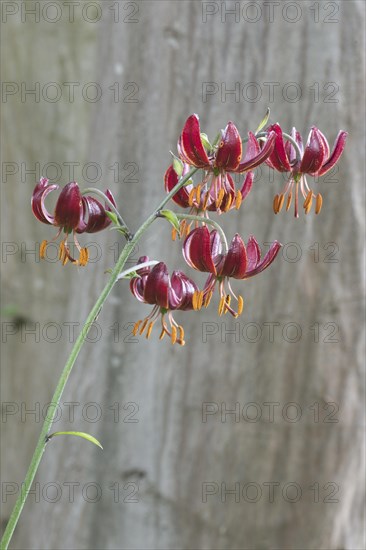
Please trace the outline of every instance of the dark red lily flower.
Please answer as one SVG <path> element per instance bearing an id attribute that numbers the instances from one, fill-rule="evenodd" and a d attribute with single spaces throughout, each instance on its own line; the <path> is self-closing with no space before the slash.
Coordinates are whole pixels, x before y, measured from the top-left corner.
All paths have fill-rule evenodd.
<path id="1" fill-rule="evenodd" d="M 249 237 L 246 246 L 238 233 L 234 236 L 226 253 L 222 253 L 222 245 L 219 233 L 215 230 L 210 231 L 204 226 L 193 230 L 184 241 L 183 248 L 183 255 L 188 265 L 197 270 L 210 273 L 203 290 L 195 300 L 201 305 L 206 305 L 210 300 L 217 281 L 219 282 L 220 301 L 219 306 L 219 315 L 227 311 L 236 317 L 241 314 L 243 307 L 243 297 L 235 295 L 230 285 L 229 278 L 246 279 L 256 275 L 268 267 L 275 259 L 282 245 L 277 240 L 272 244 L 266 255 L 262 259 L 260 248 L 257 241 L 253 236 Z M 232 296 L 238 304 L 236 313 L 230 306 Z M 229 292 L 226 291 L 225 284 L 227 280 Z"/>
<path id="2" fill-rule="evenodd" d="M 305 200 L 303 206 L 306 214 L 310 211 L 314 197 L 316 200 L 315 214 L 319 213 L 322 206 L 322 197 L 320 193 L 315 194 L 309 187 L 305 175 L 321 176 L 327 173 L 338 161 L 344 149 L 348 133 L 344 131 L 339 131 L 331 154 L 328 142 L 323 133 L 316 126 L 312 127 L 304 150 L 302 138 L 295 128 L 292 129 L 292 137 L 298 145 L 301 152 L 301 160 L 297 159 L 295 148 L 290 141 L 285 141 L 280 124 L 274 124 L 267 129 L 276 133 L 275 147 L 265 162 L 272 168 L 281 172 L 290 172 L 290 176 L 282 192 L 274 197 L 273 209 L 276 214 L 281 210 L 284 203 L 285 194 L 287 196 L 286 211 L 290 208 L 293 190 L 295 185 L 295 217 L 298 217 L 298 190 L 299 186 Z"/>
<path id="3" fill-rule="evenodd" d="M 248 172 L 244 180 L 241 190 L 236 192 L 234 181 L 230 174 L 225 174 L 221 181 L 222 187 L 220 191 L 220 205 L 217 209 L 218 202 L 215 198 L 215 188 L 206 191 L 200 184 L 196 187 L 192 184 L 183 187 L 174 195 L 173 200 L 175 203 L 184 208 L 190 208 L 190 213 L 198 215 L 203 213 L 202 219 L 203 223 L 206 215 L 207 217 L 207 211 L 214 211 L 219 213 L 226 212 L 234 208 L 239 209 L 242 203 L 248 195 L 252 187 L 254 176 L 254 172 Z M 166 191 L 170 192 L 178 182 L 179 178 L 172 165 L 166 171 L 164 178 Z M 190 225 L 183 220 L 181 223 L 181 236 L 189 233 Z M 182 175 L 183 177 L 189 170 L 189 166 L 185 163 Z"/>
<path id="4" fill-rule="evenodd" d="M 41 178 L 39 183 L 35 187 L 32 197 L 32 210 L 37 219 L 42 222 L 60 228 L 52 241 L 56 240 L 63 230 L 65 235 L 60 244 L 59 253 L 59 258 L 64 266 L 69 259 L 72 263 L 82 266 L 87 264 L 89 256 L 87 248 L 82 248 L 79 243 L 76 237 L 76 233 L 94 233 L 102 230 L 109 226 L 111 222 L 106 214 L 106 210 L 111 211 L 108 206 L 103 207 L 99 201 L 89 196 L 82 196 L 77 182 L 69 182 L 62 190 L 55 206 L 54 215 L 50 214 L 45 205 L 45 199 L 49 193 L 59 188 L 57 184 L 49 185 L 47 178 Z M 73 233 L 74 242 L 79 252 L 79 259 L 75 260 L 71 255 L 67 241 L 69 233 Z M 45 240 L 41 242 L 40 251 L 40 257 L 44 259 L 46 248 L 49 242 Z M 105 194 L 114 205 L 116 204 L 113 195 L 108 189 Z"/>
<path id="5" fill-rule="evenodd" d="M 162 330 L 160 336 L 160 340 L 167 334 L 171 339 L 172 343 L 185 344 L 183 327 L 177 324 L 173 318 L 172 311 L 177 310 L 190 310 L 195 309 L 193 303 L 193 297 L 198 291 L 197 285 L 181 271 L 174 271 L 170 277 L 165 263 L 160 262 L 151 269 L 150 267 L 145 267 L 135 270 L 139 276 L 132 278 L 130 284 L 131 291 L 138 300 L 144 303 L 153 304 L 154 308 L 146 318 L 137 322 L 134 327 L 133 334 L 143 334 L 146 328 L 146 338 L 149 338 L 153 327 L 157 319 L 161 317 Z M 148 262 L 149 258 L 147 256 L 139 257 L 138 263 Z M 169 328 L 165 320 L 166 314 L 171 328 Z"/>
<path id="6" fill-rule="evenodd" d="M 253 177 L 246 178 L 241 191 L 236 191 L 233 180 L 229 173 L 241 173 L 250 171 L 265 161 L 273 150 L 276 135 L 273 131 L 269 133 L 266 142 L 262 148 L 253 133 L 248 132 L 248 143 L 245 155 L 243 157 L 242 142 L 239 132 L 233 123 L 229 122 L 226 127 L 221 133 L 221 139 L 217 146 L 212 147 L 208 152 L 202 140 L 198 115 L 193 114 L 186 121 L 177 145 L 180 159 L 188 168 L 193 166 L 204 170 L 203 180 L 196 187 L 192 185 L 189 190 L 183 188 L 172 199 L 182 207 L 193 207 L 199 210 L 213 210 L 219 213 L 225 212 L 234 207 L 239 208 L 243 199 L 243 194 L 247 195 L 250 189 Z M 172 189 L 174 180 L 177 180 L 178 176 L 174 177 L 172 165 L 165 174 L 165 185 L 167 190 Z"/>

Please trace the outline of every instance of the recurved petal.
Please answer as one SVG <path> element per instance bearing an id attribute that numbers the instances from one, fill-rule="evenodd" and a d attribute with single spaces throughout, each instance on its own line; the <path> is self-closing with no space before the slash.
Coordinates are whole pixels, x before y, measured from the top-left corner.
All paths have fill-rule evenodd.
<path id="1" fill-rule="evenodd" d="M 245 278 L 251 277 L 261 272 L 267 268 L 273 262 L 282 246 L 282 244 L 277 241 L 274 241 L 271 246 L 269 250 L 262 260 L 260 261 L 254 269 L 247 271 Z"/>
<path id="2" fill-rule="evenodd" d="M 136 272 L 142 277 L 147 275 L 150 273 L 151 269 L 151 267 L 150 266 L 146 266 L 142 268 L 138 269 L 138 265 L 147 262 L 149 262 L 149 257 L 147 256 L 143 256 L 139 257 L 136 268 Z"/>
<path id="3" fill-rule="evenodd" d="M 188 310 L 193 308 L 192 304 L 192 300 L 194 292 L 198 290 L 197 285 L 187 276 L 181 271 L 174 271 L 171 278 L 171 287 L 169 290 L 169 309 L 175 309 Z"/>
<path id="4" fill-rule="evenodd" d="M 319 170 L 323 164 L 326 159 L 326 148 L 324 144 L 323 138 L 319 131 L 316 127 L 312 127 L 309 135 L 302 160 L 300 166 L 300 172 L 305 173 L 312 175 L 317 175 Z"/>
<path id="5" fill-rule="evenodd" d="M 216 274 L 216 270 L 213 259 L 211 249 L 211 236 L 209 231 L 206 226 L 199 227 L 191 231 L 184 241 L 182 250 L 184 258 L 188 265 L 194 269 L 205 272 Z M 214 235 L 212 241 L 216 250 L 217 248 L 217 241 Z"/>
<path id="6" fill-rule="evenodd" d="M 54 217 L 50 214 L 46 208 L 44 203 L 45 199 L 50 192 L 59 188 L 59 186 L 55 184 L 53 185 L 48 185 L 48 179 L 42 177 L 39 182 L 36 186 L 33 192 L 31 203 L 33 213 L 38 220 L 46 224 L 54 224 Z"/>
<path id="7" fill-rule="evenodd" d="M 239 166 L 242 154 L 242 143 L 240 135 L 234 123 L 229 122 L 222 134 L 222 137 L 216 154 L 215 163 L 216 167 L 225 169 L 227 171 L 233 171 Z"/>
<path id="8" fill-rule="evenodd" d="M 163 308 L 168 309 L 169 304 L 168 299 L 169 277 L 167 268 L 164 262 L 160 262 L 153 267 L 146 279 L 144 291 L 144 301 L 151 304 L 156 304 Z"/>
<path id="9" fill-rule="evenodd" d="M 178 142 L 178 150 L 181 158 L 185 162 L 196 167 L 203 168 L 210 166 L 210 162 L 200 136 L 200 127 L 198 114 L 193 114 L 186 121 Z"/>
<path id="10" fill-rule="evenodd" d="M 293 168 L 297 161 L 299 162 L 297 153 L 295 149 L 295 148 L 291 142 L 287 140 L 285 144 L 285 148 L 286 154 L 290 164 Z M 298 145 L 301 152 L 301 157 L 303 153 L 303 144 L 301 134 L 297 131 L 295 127 L 293 127 L 292 130 L 291 135 Z"/>
<path id="11" fill-rule="evenodd" d="M 145 304 L 144 293 L 145 281 L 140 278 L 136 277 L 130 280 L 130 289 L 133 294 L 140 302 L 144 302 Z"/>
<path id="12" fill-rule="evenodd" d="M 76 182 L 70 182 L 65 186 L 61 192 L 55 207 L 55 225 L 65 228 L 65 230 L 69 231 L 77 229 L 83 214 L 83 208 L 82 199 L 79 187 Z"/>
<path id="13" fill-rule="evenodd" d="M 248 195 L 252 187 L 253 182 L 254 178 L 254 172 L 248 172 L 244 180 L 243 185 L 241 189 L 242 200 L 244 200 Z"/>
<path id="14" fill-rule="evenodd" d="M 286 152 L 284 140 L 282 130 L 279 124 L 278 123 L 271 125 L 268 129 L 269 132 L 275 132 L 275 144 L 273 149 L 266 162 L 270 167 L 278 171 L 282 172 L 286 172 L 291 170 L 291 166 Z"/>
<path id="15" fill-rule="evenodd" d="M 259 245 L 257 241 L 254 236 L 250 236 L 246 247 L 248 261 L 247 270 L 249 272 L 256 268 L 260 260 L 261 253 Z"/>
<path id="16" fill-rule="evenodd" d="M 184 186 L 173 196 L 172 200 L 181 207 L 185 208 L 189 207 L 189 192 L 193 186 L 191 185 L 189 186 Z M 169 193 L 177 184 L 179 180 L 178 176 L 175 171 L 172 164 L 167 170 L 164 176 L 165 190 Z"/>
<path id="17" fill-rule="evenodd" d="M 348 133 L 345 131 L 340 131 L 335 141 L 332 152 L 329 158 L 325 162 L 319 170 L 318 175 L 323 175 L 329 171 L 338 161 L 344 149 Z"/>
<path id="18" fill-rule="evenodd" d="M 82 205 L 83 205 L 81 218 L 78 226 L 76 230 L 79 233 L 87 232 L 88 233 L 95 233 L 105 229 L 111 224 L 111 221 L 106 214 L 106 210 L 111 212 L 111 209 L 107 203 L 103 206 L 98 200 L 90 196 L 82 196 Z M 108 188 L 105 193 L 105 194 L 115 207 L 117 205 L 111 192 Z"/>
<path id="19" fill-rule="evenodd" d="M 228 252 L 226 255 L 225 260 L 220 271 L 217 275 L 242 279 L 245 275 L 247 267 L 247 258 L 246 249 L 243 241 L 239 234 L 236 234 L 233 238 L 230 244 Z"/>
<path id="20" fill-rule="evenodd" d="M 245 156 L 242 163 L 240 163 L 235 172 L 241 173 L 252 169 L 256 167 L 261 164 L 268 159 L 274 149 L 276 136 L 275 132 L 270 131 L 268 135 L 266 142 L 261 150 L 260 146 L 255 136 L 252 132 L 248 132 L 248 142 Z"/>

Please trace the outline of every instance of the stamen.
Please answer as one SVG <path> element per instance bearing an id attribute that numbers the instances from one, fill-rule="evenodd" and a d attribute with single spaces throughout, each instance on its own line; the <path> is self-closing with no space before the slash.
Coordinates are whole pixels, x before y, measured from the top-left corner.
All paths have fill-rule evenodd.
<path id="1" fill-rule="evenodd" d="M 65 250 L 65 244 L 62 240 L 59 246 L 59 260 L 63 260 L 66 253 Z"/>
<path id="2" fill-rule="evenodd" d="M 146 335 L 146 339 L 149 339 L 154 325 L 155 321 L 151 321 L 148 327 Z"/>
<path id="3" fill-rule="evenodd" d="M 193 294 L 192 301 L 193 309 L 195 310 L 199 310 L 202 308 L 203 300 L 203 291 L 195 291 Z"/>
<path id="4" fill-rule="evenodd" d="M 292 192 L 290 192 L 287 199 L 286 210 L 287 211 L 289 210 L 292 200 Z"/>
<path id="5" fill-rule="evenodd" d="M 223 313 L 225 306 L 226 296 L 222 296 L 219 303 L 218 310 L 218 314 L 220 317 Z"/>
<path id="6" fill-rule="evenodd" d="M 279 212 L 278 207 L 279 196 L 280 195 L 276 194 L 273 201 L 273 210 L 276 215 Z"/>
<path id="7" fill-rule="evenodd" d="M 47 240 L 43 240 L 40 246 L 40 250 L 39 253 L 40 259 L 44 259 L 45 257 L 45 253 L 48 242 Z"/>
<path id="8" fill-rule="evenodd" d="M 206 210 L 208 201 L 209 199 L 210 194 L 208 190 L 205 195 L 205 196 L 202 207 L 203 210 Z"/>
<path id="9" fill-rule="evenodd" d="M 305 213 L 306 215 L 310 212 L 312 204 L 312 198 L 311 196 L 310 200 L 305 209 Z"/>
<path id="10" fill-rule="evenodd" d="M 145 318 L 144 321 L 143 321 L 139 331 L 139 334 L 142 335 L 145 329 L 149 319 L 147 318 Z"/>
<path id="11" fill-rule="evenodd" d="M 178 343 L 181 343 L 179 344 L 184 345 L 184 330 L 182 326 L 180 324 L 178 327 L 179 334 Z"/>
<path id="12" fill-rule="evenodd" d="M 171 237 L 173 241 L 175 241 L 177 236 L 177 232 L 176 228 L 173 227 L 171 233 Z"/>
<path id="13" fill-rule="evenodd" d="M 221 188 L 218 194 L 218 196 L 216 200 L 216 208 L 219 209 L 225 195 L 225 192 L 223 188 Z"/>
<path id="14" fill-rule="evenodd" d="M 303 205 L 304 209 L 306 210 L 310 202 L 311 204 L 312 200 L 312 190 L 310 190 L 307 195 Z"/>
<path id="15" fill-rule="evenodd" d="M 177 339 L 177 330 L 175 326 L 172 326 L 171 337 L 171 341 L 173 345 L 176 343 Z"/>
<path id="16" fill-rule="evenodd" d="M 213 295 L 213 291 L 212 290 L 208 292 L 207 292 L 206 296 L 205 296 L 203 304 L 205 308 L 207 308 L 211 300 Z"/>
<path id="17" fill-rule="evenodd" d="M 183 219 L 180 223 L 180 238 L 182 238 L 184 236 L 186 224 L 187 223 L 185 219 Z"/>
<path id="18" fill-rule="evenodd" d="M 159 339 L 160 340 L 162 340 L 164 337 L 166 333 L 164 326 L 160 334 Z"/>
<path id="19" fill-rule="evenodd" d="M 82 266 L 86 266 L 88 262 L 89 257 L 89 253 L 87 248 L 83 248 L 80 250 L 79 265 Z"/>
<path id="20" fill-rule="evenodd" d="M 189 206 L 192 206 L 195 198 L 196 188 L 193 188 L 190 192 L 189 194 L 188 201 Z"/>
<path id="21" fill-rule="evenodd" d="M 228 294 L 226 297 L 225 301 L 225 305 L 224 314 L 225 314 L 229 311 L 231 300 L 231 296 Z"/>
<path id="22" fill-rule="evenodd" d="M 239 190 L 236 195 L 235 202 L 235 207 L 238 211 L 239 210 L 242 203 L 242 194 L 240 190 Z"/>
<path id="23" fill-rule="evenodd" d="M 196 189 L 196 201 L 198 205 L 200 203 L 201 195 L 201 184 L 198 184 L 198 185 Z"/>
<path id="24" fill-rule="evenodd" d="M 280 212 L 283 206 L 284 202 L 284 195 L 282 192 L 279 196 L 277 207 L 278 208 L 278 212 Z"/>
<path id="25" fill-rule="evenodd" d="M 242 314 L 244 306 L 244 301 L 241 295 L 238 295 L 238 308 L 237 313 L 239 317 Z"/>
<path id="26" fill-rule="evenodd" d="M 316 201 L 315 214 L 319 214 L 321 210 L 323 201 L 322 196 L 320 193 L 318 193 L 316 199 Z"/>
<path id="27" fill-rule="evenodd" d="M 228 194 L 227 202 L 224 208 L 223 209 L 224 212 L 227 212 L 230 208 L 233 201 L 233 198 L 231 194 Z"/>
<path id="28" fill-rule="evenodd" d="M 192 226 L 192 222 L 188 224 L 187 223 L 185 230 L 185 234 L 187 237 L 190 232 L 191 226 Z M 197 224 L 199 223 L 197 222 L 196 222 Z"/>
<path id="29" fill-rule="evenodd" d="M 133 336 L 136 336 L 138 332 L 139 327 L 142 321 L 140 320 L 138 321 L 134 324 L 134 326 L 132 332 Z"/>

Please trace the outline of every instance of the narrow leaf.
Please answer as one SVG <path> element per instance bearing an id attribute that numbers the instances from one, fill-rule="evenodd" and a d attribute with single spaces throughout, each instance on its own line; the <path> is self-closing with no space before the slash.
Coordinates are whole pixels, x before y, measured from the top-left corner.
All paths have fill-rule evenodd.
<path id="1" fill-rule="evenodd" d="M 205 149 L 209 152 L 212 150 L 212 146 L 210 142 L 209 141 L 207 134 L 203 133 L 200 134 L 201 140 Z"/>
<path id="2" fill-rule="evenodd" d="M 270 116 L 270 108 L 267 108 L 267 111 L 264 117 L 257 128 L 254 134 L 256 135 L 257 134 L 266 126 Z"/>
<path id="3" fill-rule="evenodd" d="M 179 231 L 180 227 L 180 224 L 178 219 L 176 215 L 173 211 L 169 210 L 163 210 L 159 212 L 161 213 L 160 214 L 168 220 L 177 231 Z"/>
<path id="4" fill-rule="evenodd" d="M 173 163 L 173 168 L 178 177 L 180 178 L 183 172 L 183 164 L 181 160 L 177 158 L 174 158 Z"/>
<path id="5" fill-rule="evenodd" d="M 63 435 L 71 435 L 83 438 L 87 440 L 96 445 L 102 449 L 104 449 L 103 448 L 100 442 L 95 438 L 89 434 L 83 432 L 69 431 L 59 431 L 61 432 L 56 432 L 47 437 L 50 439 L 56 436 Z"/>
<path id="6" fill-rule="evenodd" d="M 106 214 L 112 222 L 116 225 L 119 225 L 118 218 L 116 214 L 116 213 L 106 210 L 105 211 Z"/>

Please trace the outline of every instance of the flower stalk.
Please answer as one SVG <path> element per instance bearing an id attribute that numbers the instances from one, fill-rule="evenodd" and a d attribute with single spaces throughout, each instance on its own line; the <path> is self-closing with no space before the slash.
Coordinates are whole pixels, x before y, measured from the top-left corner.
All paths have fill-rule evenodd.
<path id="1" fill-rule="evenodd" d="M 125 245 L 112 271 L 109 279 L 91 310 L 76 340 L 69 357 L 61 374 L 56 388 L 51 400 L 52 405 L 51 410 L 46 416 L 35 450 L 19 495 L 12 512 L 0 544 L 0 550 L 7 550 L 22 511 L 36 474 L 48 441 L 48 434 L 53 423 L 56 412 L 69 377 L 78 356 L 81 350 L 91 326 L 96 319 L 114 286 L 118 280 L 120 275 L 127 260 L 134 250 L 135 246 L 140 239 L 149 227 L 158 217 L 158 213 L 174 195 L 194 174 L 198 168 L 194 168 L 183 178 L 179 182 L 170 193 L 167 194 L 159 205 L 140 227 L 135 234 Z"/>

